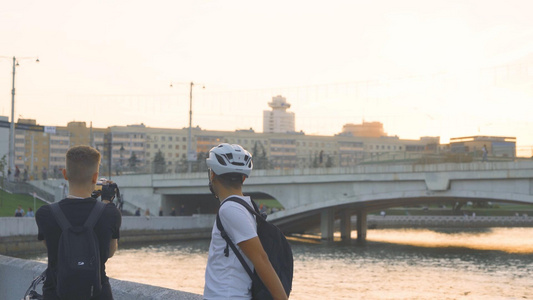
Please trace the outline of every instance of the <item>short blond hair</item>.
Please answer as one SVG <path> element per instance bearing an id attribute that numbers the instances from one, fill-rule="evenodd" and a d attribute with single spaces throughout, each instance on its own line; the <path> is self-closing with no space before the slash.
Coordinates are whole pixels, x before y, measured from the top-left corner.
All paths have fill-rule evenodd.
<path id="1" fill-rule="evenodd" d="M 66 154 L 66 171 L 67 177 L 69 181 L 75 184 L 90 184 L 94 173 L 98 172 L 98 168 L 100 163 L 101 156 L 99 152 L 95 149 L 91 147 L 87 146 L 76 146 L 69 149 Z"/>

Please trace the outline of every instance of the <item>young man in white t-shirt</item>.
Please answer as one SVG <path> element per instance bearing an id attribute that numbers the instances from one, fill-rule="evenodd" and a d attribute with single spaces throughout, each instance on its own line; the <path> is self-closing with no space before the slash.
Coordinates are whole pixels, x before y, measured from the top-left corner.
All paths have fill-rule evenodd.
<path id="1" fill-rule="evenodd" d="M 256 222 L 254 216 L 244 207 L 238 203 L 230 201 L 219 208 L 220 219 L 227 234 L 234 243 L 251 269 L 255 269 L 260 278 L 271 293 L 274 299 L 288 299 L 283 287 L 268 258 L 257 235 Z M 215 223 L 213 230 L 205 276 L 204 299 L 252 299 L 251 290 L 252 280 L 236 256 L 230 248 L 229 256 L 225 256 L 226 243 Z M 252 206 L 250 197 L 244 196 L 242 192 L 242 185 L 244 181 L 250 174 L 253 167 L 251 155 L 239 145 L 231 145 L 224 143 L 210 150 L 209 156 L 206 160 L 209 170 L 209 186 L 211 191 L 221 202 L 230 197 L 239 197 Z"/>

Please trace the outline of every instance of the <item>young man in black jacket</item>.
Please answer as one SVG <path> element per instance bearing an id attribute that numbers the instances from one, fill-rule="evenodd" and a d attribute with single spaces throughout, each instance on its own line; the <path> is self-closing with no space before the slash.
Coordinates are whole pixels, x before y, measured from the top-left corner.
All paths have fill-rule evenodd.
<path id="1" fill-rule="evenodd" d="M 83 225 L 95 205 L 97 200 L 91 197 L 91 193 L 95 190 L 95 186 L 98 179 L 99 166 L 101 157 L 99 152 L 94 148 L 86 146 L 78 146 L 68 149 L 66 156 L 66 167 L 63 171 L 63 175 L 69 184 L 69 195 L 59 202 L 59 206 L 72 226 L 79 226 Z M 113 299 L 108 277 L 105 272 L 105 262 L 114 254 L 118 247 L 119 229 L 121 225 L 121 215 L 118 209 L 111 203 L 112 199 L 105 199 L 102 195 L 102 201 L 107 203 L 100 217 L 94 226 L 94 230 L 98 238 L 100 254 L 102 292 L 91 299 L 106 300 Z M 47 247 L 48 259 L 48 266 L 46 272 L 46 278 L 43 288 L 43 295 L 45 300 L 54 299 L 59 299 L 56 292 L 58 252 L 59 240 L 62 231 L 52 213 L 50 205 L 45 205 L 38 210 L 35 217 L 38 227 L 38 239 L 43 241 Z"/>

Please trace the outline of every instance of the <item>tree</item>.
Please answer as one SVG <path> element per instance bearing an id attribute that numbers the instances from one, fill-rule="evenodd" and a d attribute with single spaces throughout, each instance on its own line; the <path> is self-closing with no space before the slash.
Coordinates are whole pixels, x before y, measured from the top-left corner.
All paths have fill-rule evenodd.
<path id="1" fill-rule="evenodd" d="M 330 168 L 333 167 L 333 158 L 329 155 L 327 155 L 327 158 L 325 166 L 326 168 Z"/>
<path id="2" fill-rule="evenodd" d="M 132 153 L 129 159 L 128 160 L 128 166 L 134 170 L 135 170 L 139 161 L 135 153 L 136 152 L 132 152 Z"/>
<path id="3" fill-rule="evenodd" d="M 204 152 L 199 152 L 197 155 L 197 161 L 193 164 L 192 168 L 192 172 L 203 172 L 207 171 L 207 169 L 206 158 L 208 157 L 208 153 Z"/>
<path id="4" fill-rule="evenodd" d="M 269 167 L 269 162 L 267 157 L 266 156 L 266 152 L 264 147 L 262 143 L 258 143 L 256 140 L 252 149 L 252 155 L 254 167 L 254 169 L 268 169 Z"/>
<path id="5" fill-rule="evenodd" d="M 157 174 L 161 174 L 166 172 L 166 162 L 163 154 L 160 149 L 156 154 L 153 161 L 153 172 Z"/>

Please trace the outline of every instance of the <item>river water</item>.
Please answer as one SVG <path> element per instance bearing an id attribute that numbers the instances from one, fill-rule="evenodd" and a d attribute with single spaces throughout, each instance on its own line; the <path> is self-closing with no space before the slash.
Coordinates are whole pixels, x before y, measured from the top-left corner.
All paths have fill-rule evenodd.
<path id="1" fill-rule="evenodd" d="M 295 269 L 291 299 L 525 299 L 533 299 L 533 228 L 495 228 L 465 231 L 449 230 L 436 231 L 421 229 L 368 230 L 367 237 L 369 242 L 364 246 L 337 243 L 326 244 L 292 241 Z M 165 287 L 199 294 L 203 292 L 205 266 L 207 261 L 208 240 L 195 240 L 126 249 L 121 249 L 107 262 L 107 272 L 110 277 Z"/>

